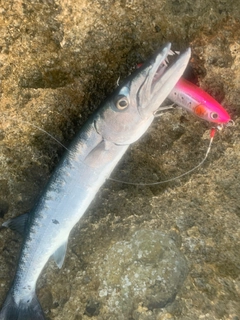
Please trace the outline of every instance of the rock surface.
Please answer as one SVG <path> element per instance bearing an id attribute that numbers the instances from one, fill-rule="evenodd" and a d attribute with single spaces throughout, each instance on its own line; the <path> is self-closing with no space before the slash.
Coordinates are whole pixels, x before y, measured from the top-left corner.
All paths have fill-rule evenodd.
<path id="1" fill-rule="evenodd" d="M 240 177 L 239 168 L 240 160 L 239 125 L 240 103 L 240 2 L 221 0 L 209 1 L 155 0 L 148 2 L 141 0 L 96 0 L 84 1 L 24 0 L 14 2 L 2 1 L 0 11 L 1 26 L 0 43 L 0 95 L 1 99 L 0 138 L 0 222 L 30 210 L 51 173 L 64 151 L 55 141 L 26 122 L 40 126 L 66 145 L 93 111 L 116 85 L 118 78 L 124 79 L 136 64 L 143 61 L 165 42 L 172 41 L 174 50 L 182 50 L 190 45 L 192 49 L 191 78 L 224 105 L 235 122 L 235 127 L 224 128 L 216 137 L 208 159 L 198 171 L 170 183 L 152 187 L 134 187 L 108 181 L 102 188 L 83 219 L 72 232 L 67 256 L 63 268 L 59 271 L 50 260 L 38 281 L 38 296 L 48 320 L 118 319 L 151 320 L 179 319 L 240 320 L 240 196 Z M 131 181 L 145 182 L 168 179 L 189 170 L 201 161 L 208 146 L 210 125 L 177 108 L 157 119 L 143 138 L 132 146 L 114 173 L 114 177 Z M 13 278 L 22 239 L 10 230 L 0 230 L 0 304 L 2 303 Z M 152 243 L 158 236 L 152 251 L 142 246 Z M 138 245 L 133 244 L 142 232 L 147 241 L 138 240 Z M 141 250 L 146 250 L 146 259 L 138 259 Z M 135 262 L 141 281 L 136 280 L 134 270 Z M 159 278 L 168 280 L 165 288 Z M 174 266 L 178 262 L 178 267 L 174 274 Z M 117 253 L 122 247 L 127 251 Z"/>

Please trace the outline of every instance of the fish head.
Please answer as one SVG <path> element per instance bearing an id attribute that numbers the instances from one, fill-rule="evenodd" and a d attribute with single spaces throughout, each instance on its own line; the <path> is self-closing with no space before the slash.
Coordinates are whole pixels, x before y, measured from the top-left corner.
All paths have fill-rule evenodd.
<path id="1" fill-rule="evenodd" d="M 138 69 L 120 86 L 112 94 L 105 102 L 100 109 L 98 113 L 98 117 L 95 122 L 95 127 L 98 133 L 102 136 L 104 140 L 110 141 L 116 144 L 123 145 L 130 144 L 139 139 L 141 135 L 145 132 L 153 120 L 155 112 L 166 98 L 181 76 L 187 66 L 191 53 L 190 48 L 177 59 L 169 68 L 167 65 L 166 60 L 169 53 L 171 53 L 171 44 L 167 44 L 163 49 L 157 52 L 154 57 L 147 61 Z"/>

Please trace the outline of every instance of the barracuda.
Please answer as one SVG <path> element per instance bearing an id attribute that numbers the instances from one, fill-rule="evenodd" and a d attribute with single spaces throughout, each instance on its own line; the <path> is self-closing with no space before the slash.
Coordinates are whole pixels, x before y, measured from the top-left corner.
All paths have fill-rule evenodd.
<path id="1" fill-rule="evenodd" d="M 108 177 L 126 151 L 129 145 L 139 139 L 146 131 L 152 122 L 156 111 L 178 81 L 185 69 L 190 57 L 190 49 L 178 57 L 177 61 L 170 67 L 166 67 L 166 59 L 170 51 L 171 44 L 167 44 L 163 49 L 158 52 L 122 84 L 115 91 L 100 107 L 91 117 L 75 138 L 65 155 L 55 170 L 41 196 L 29 215 L 23 215 L 14 219 L 6 221 L 3 226 L 17 229 L 24 234 L 24 241 L 15 278 L 4 303 L 0 315 L 0 320 L 45 320 L 44 314 L 35 293 L 36 282 L 43 268 L 52 255 L 60 269 L 66 253 L 68 238 L 71 230 L 82 216 L 95 196 L 99 189 Z"/>

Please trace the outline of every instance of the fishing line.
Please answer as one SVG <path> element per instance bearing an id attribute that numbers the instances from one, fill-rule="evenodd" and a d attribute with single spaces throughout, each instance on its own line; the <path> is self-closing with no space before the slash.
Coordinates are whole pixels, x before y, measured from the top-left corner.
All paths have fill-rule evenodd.
<path id="1" fill-rule="evenodd" d="M 220 126 L 215 127 L 217 128 L 212 128 L 210 132 L 210 139 L 208 147 L 204 157 L 200 162 L 200 163 L 191 169 L 175 177 L 160 181 L 154 182 L 143 183 L 141 182 L 130 182 L 118 179 L 110 178 L 107 179 L 110 180 L 114 182 L 137 186 L 152 186 L 167 183 L 183 177 L 198 169 L 206 160 L 210 152 L 213 140 L 215 134 L 217 129 L 220 130 L 223 128 Z M 51 134 L 45 130 L 38 126 L 27 121 L 16 119 L 13 120 L 15 121 L 26 124 L 30 126 L 31 126 L 36 129 L 37 129 L 46 134 L 52 139 L 65 149 L 65 150 L 70 151 L 70 150 Z"/>
<path id="2" fill-rule="evenodd" d="M 25 123 L 41 131 L 46 134 L 52 139 L 60 145 L 66 150 L 69 151 L 69 149 L 65 146 L 57 139 L 51 134 L 45 130 L 38 126 L 23 120 L 20 121 L 23 123 Z"/>
<path id="3" fill-rule="evenodd" d="M 185 176 L 189 174 L 199 168 L 206 160 L 211 149 L 212 144 L 213 140 L 216 130 L 216 128 L 212 128 L 210 134 L 210 139 L 209 143 L 208 148 L 203 159 L 202 159 L 200 163 L 191 169 L 187 171 L 182 174 L 172 178 L 169 178 L 169 179 L 156 182 L 144 183 L 139 183 L 129 182 L 111 178 L 108 178 L 108 181 L 109 180 L 120 183 L 137 186 L 150 186 L 162 184 L 170 182 Z"/>
<path id="4" fill-rule="evenodd" d="M 62 147 L 66 150 L 69 151 L 70 151 L 69 149 L 56 138 L 51 134 L 42 128 L 34 124 L 24 120 L 16 119 L 12 119 L 12 120 L 23 124 L 27 124 L 27 125 L 39 130 L 40 131 L 47 135 L 56 142 Z"/>

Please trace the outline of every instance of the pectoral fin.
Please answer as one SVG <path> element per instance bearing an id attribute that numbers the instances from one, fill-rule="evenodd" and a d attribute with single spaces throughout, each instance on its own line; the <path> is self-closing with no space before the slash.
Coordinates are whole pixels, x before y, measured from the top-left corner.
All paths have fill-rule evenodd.
<path id="1" fill-rule="evenodd" d="M 67 244 L 68 240 L 66 240 L 53 254 L 52 256 L 54 259 L 59 269 L 61 269 L 64 262 L 65 257 L 67 248 Z"/>
<path id="2" fill-rule="evenodd" d="M 97 168 L 103 167 L 107 164 L 111 162 L 115 155 L 116 150 L 118 147 L 114 143 L 107 141 L 103 140 L 97 144 L 86 157 L 84 160 L 84 163 L 91 167 L 96 169 Z"/>

